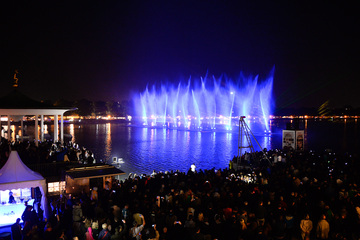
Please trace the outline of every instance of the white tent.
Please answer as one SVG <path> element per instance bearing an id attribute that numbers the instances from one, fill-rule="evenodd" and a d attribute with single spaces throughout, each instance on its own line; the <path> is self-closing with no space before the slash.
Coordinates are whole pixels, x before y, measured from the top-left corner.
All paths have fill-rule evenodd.
<path id="1" fill-rule="evenodd" d="M 44 211 L 44 217 L 48 216 L 48 210 L 46 198 L 46 180 L 38 173 L 33 171 L 26 166 L 22 161 L 19 156 L 17 151 L 11 151 L 10 155 L 7 161 L 4 166 L 0 170 L 0 190 L 7 190 L 23 188 L 39 187 L 42 195 L 41 204 L 42 208 Z"/>

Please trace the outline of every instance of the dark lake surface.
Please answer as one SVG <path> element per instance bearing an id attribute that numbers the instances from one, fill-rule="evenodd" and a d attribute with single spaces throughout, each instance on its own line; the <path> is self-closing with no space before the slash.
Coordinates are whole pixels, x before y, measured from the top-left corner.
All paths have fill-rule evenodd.
<path id="1" fill-rule="evenodd" d="M 96 159 L 110 162 L 113 157 L 123 158 L 124 163 L 119 166 L 127 174 L 131 172 L 139 174 L 143 173 L 150 174 L 153 170 L 160 171 L 167 171 L 174 170 L 187 171 L 193 163 L 200 169 L 225 168 L 229 166 L 229 161 L 238 154 L 238 131 L 228 132 L 202 132 L 177 130 L 157 128 L 147 128 L 130 126 L 120 123 L 97 123 L 92 124 L 65 124 L 65 132 L 73 134 L 73 141 L 93 151 Z M 300 128 L 305 129 L 305 149 L 319 152 L 330 149 L 340 153 L 347 152 L 358 154 L 360 145 L 360 128 L 358 119 L 320 120 L 312 120 L 300 120 Z M 261 147 L 269 149 L 282 148 L 282 131 L 290 120 L 271 120 L 271 135 L 253 133 Z M 253 140 L 254 150 L 260 150 L 257 143 Z"/>

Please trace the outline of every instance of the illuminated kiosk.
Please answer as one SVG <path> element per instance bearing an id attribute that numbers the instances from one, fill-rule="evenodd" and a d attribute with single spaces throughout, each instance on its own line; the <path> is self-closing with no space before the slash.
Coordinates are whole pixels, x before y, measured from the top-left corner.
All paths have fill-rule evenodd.
<path id="1" fill-rule="evenodd" d="M 25 209 L 25 201 L 29 201 L 32 200 L 31 188 L 39 187 L 41 194 L 41 207 L 44 213 L 44 217 L 48 216 L 48 212 L 46 196 L 46 181 L 40 174 L 29 169 L 22 161 L 19 156 L 17 151 L 11 151 L 10 155 L 6 163 L 0 170 L 0 226 L 14 224 L 17 218 L 21 218 L 22 214 Z M 10 190 L 14 197 L 14 203 L 9 203 L 9 198 Z"/>
<path id="2" fill-rule="evenodd" d="M 74 194 L 79 193 L 83 190 L 88 193 L 90 192 L 93 187 L 99 187 L 105 189 L 111 189 L 112 184 L 115 178 L 126 173 L 112 165 L 105 164 L 103 165 L 97 165 L 99 164 L 91 166 L 82 166 L 74 167 L 66 171 L 65 175 L 66 187 L 65 189 L 67 194 Z"/>

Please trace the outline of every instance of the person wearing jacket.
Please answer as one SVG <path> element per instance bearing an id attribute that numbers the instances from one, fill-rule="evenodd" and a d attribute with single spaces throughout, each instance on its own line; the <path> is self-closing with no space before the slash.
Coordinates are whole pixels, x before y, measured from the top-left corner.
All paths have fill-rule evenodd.
<path id="1" fill-rule="evenodd" d="M 321 219 L 318 223 L 317 225 L 316 234 L 318 239 L 328 239 L 330 228 L 330 226 L 326 219 L 326 216 L 323 214 L 322 213 Z"/>
<path id="2" fill-rule="evenodd" d="M 100 233 L 99 232 L 98 240 L 109 240 L 111 239 L 111 235 L 108 229 L 108 227 L 106 223 L 102 224 L 102 229 Z"/>
<path id="3" fill-rule="evenodd" d="M 78 200 L 75 205 L 73 207 L 73 212 L 72 210 L 73 216 L 73 222 L 81 222 L 83 219 L 83 214 L 80 202 Z"/>
<path id="4" fill-rule="evenodd" d="M 301 220 L 300 224 L 301 234 L 301 238 L 304 240 L 309 239 L 311 230 L 312 230 L 313 226 L 313 224 L 311 220 L 310 219 L 309 214 L 306 214 L 305 218 Z"/>

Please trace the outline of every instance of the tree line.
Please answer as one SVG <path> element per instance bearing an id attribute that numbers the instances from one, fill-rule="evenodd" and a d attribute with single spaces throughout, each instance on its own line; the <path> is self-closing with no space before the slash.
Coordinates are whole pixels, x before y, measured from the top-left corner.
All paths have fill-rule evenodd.
<path id="1" fill-rule="evenodd" d="M 54 103 L 48 102 L 56 107 L 73 108 L 77 109 L 74 111 L 70 111 L 65 113 L 65 115 L 73 115 L 75 114 L 79 116 L 105 116 L 110 115 L 114 117 L 125 117 L 128 115 L 134 115 L 134 107 L 132 101 L 126 100 L 120 101 L 93 101 L 86 99 L 82 99 L 74 101 L 70 101 L 62 99 L 57 101 Z M 355 108 L 349 105 L 338 108 L 331 108 L 328 106 L 322 106 L 319 108 L 289 108 L 275 109 L 273 115 L 278 116 L 296 115 L 323 116 L 360 116 L 360 108 Z"/>
<path id="2" fill-rule="evenodd" d="M 83 99 L 72 101 L 61 99 L 52 104 L 56 107 L 75 108 L 77 109 L 74 111 L 69 111 L 64 114 L 67 115 L 73 115 L 75 114 L 81 116 L 105 116 L 110 115 L 116 117 L 124 117 L 130 114 L 131 110 L 131 102 L 126 100 L 120 101 L 122 102 L 116 101 L 92 101 L 87 99 Z"/>

